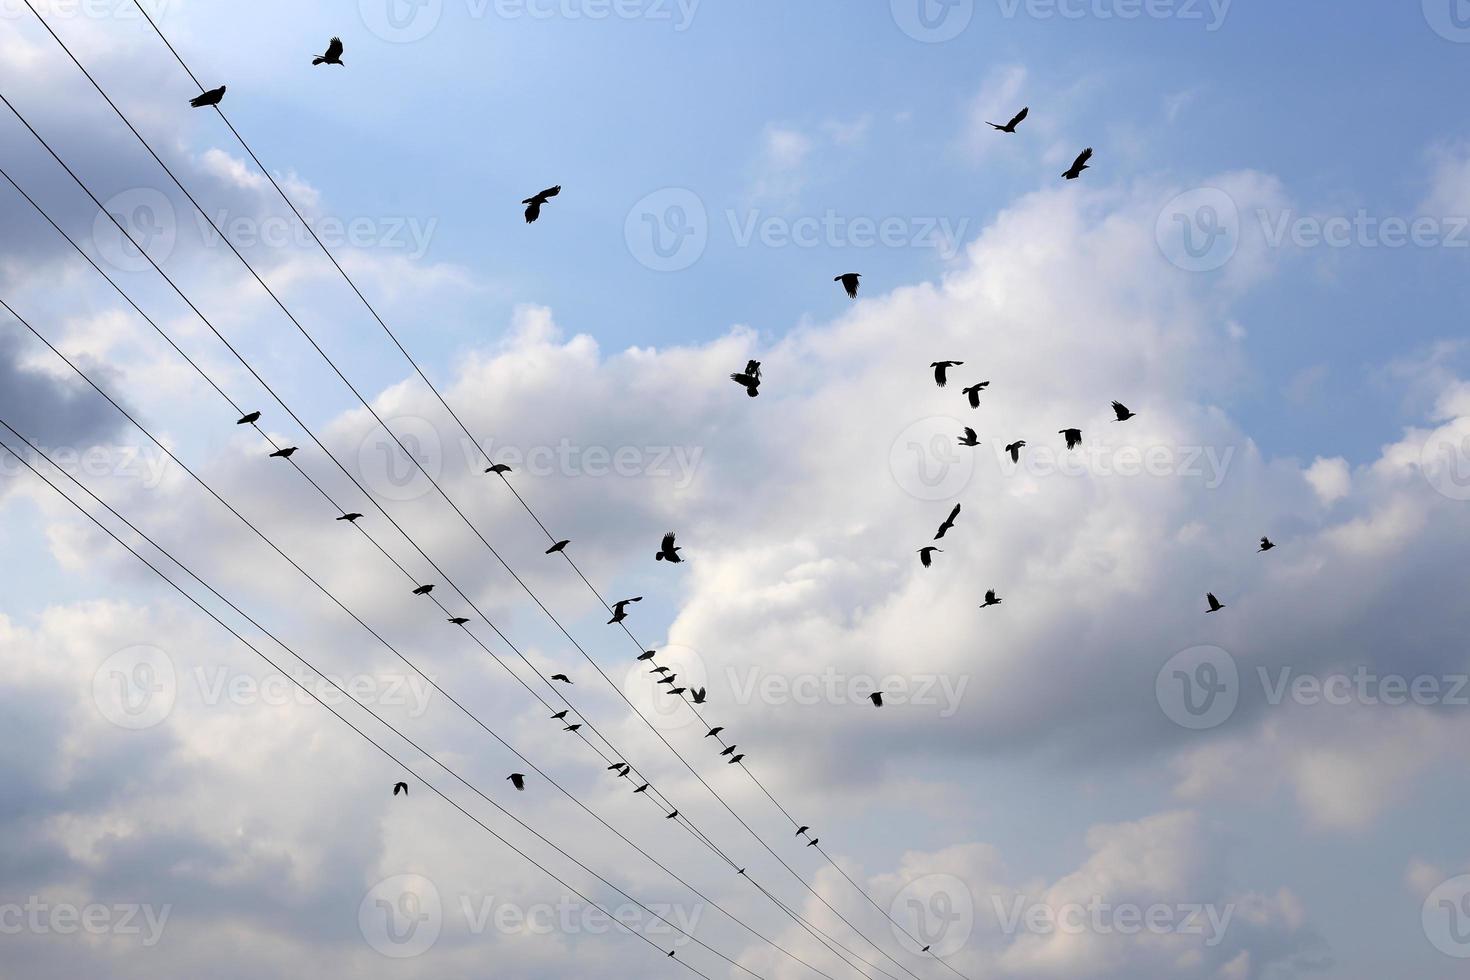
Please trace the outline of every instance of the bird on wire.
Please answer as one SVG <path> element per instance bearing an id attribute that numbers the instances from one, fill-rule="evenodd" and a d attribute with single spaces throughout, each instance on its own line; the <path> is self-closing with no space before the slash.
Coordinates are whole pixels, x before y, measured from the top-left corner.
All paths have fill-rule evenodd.
<path id="1" fill-rule="evenodd" d="M 261 418 L 261 412 L 257 411 L 253 411 L 243 416 L 237 420 L 237 425 L 253 424 Z"/>
<path id="2" fill-rule="evenodd" d="M 190 100 L 190 105 L 196 108 L 216 106 L 220 104 L 226 92 L 226 86 L 223 85 L 215 89 L 204 92 L 200 95 Z"/>
<path id="3" fill-rule="evenodd" d="M 570 543 L 570 539 L 556 541 L 552 546 L 545 550 L 545 554 L 549 555 L 562 552 Z"/>

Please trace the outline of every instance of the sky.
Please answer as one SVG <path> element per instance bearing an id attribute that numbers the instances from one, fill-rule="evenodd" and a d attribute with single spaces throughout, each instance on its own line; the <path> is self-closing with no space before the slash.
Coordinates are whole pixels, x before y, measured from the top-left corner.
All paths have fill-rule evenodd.
<path id="1" fill-rule="evenodd" d="M 3 977 L 628 976 L 1265 980 L 1462 977 L 1470 951 L 1465 553 L 1470 543 L 1470 371 L 1462 326 L 1470 232 L 1470 132 L 1443 110 L 1470 49 L 1470 20 L 1453 0 L 1387 5 L 1193 0 L 749 0 L 335 0 L 314 4 L 152 0 L 146 9 L 234 125 L 389 329 L 388 336 L 217 114 L 187 105 L 199 90 L 129 0 L 0 1 L 0 301 L 0 342 L 0 438 L 37 470 L 0 451 L 0 970 Z M 642 648 L 709 696 L 697 715 L 653 683 Z M 37 476 L 48 478 L 183 590 L 168 584 Z M 751 358 L 763 363 L 759 398 L 727 380 Z M 640 596 L 622 633 L 598 600 Z M 563 188 L 528 226 L 521 199 L 556 184 Z M 345 42 L 344 67 L 310 65 L 332 35 Z M 42 24 L 40 15 L 137 131 L 135 136 Z M 1079 181 L 1060 178 L 1084 146 L 1096 152 Z M 652 560 L 672 528 L 686 562 Z M 546 546 L 560 538 L 598 595 Z M 460 430 L 394 337 L 474 436 Z M 630 762 L 651 793 L 606 769 Z M 862 273 L 855 301 L 832 278 Z M 941 388 L 929 364 L 959 360 Z M 993 130 L 1026 106 L 1016 134 Z"/>

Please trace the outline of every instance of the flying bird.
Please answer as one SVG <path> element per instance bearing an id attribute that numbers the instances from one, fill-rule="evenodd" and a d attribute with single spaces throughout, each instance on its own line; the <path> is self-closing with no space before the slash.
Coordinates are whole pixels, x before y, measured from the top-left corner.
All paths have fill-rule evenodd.
<path id="1" fill-rule="evenodd" d="M 983 381 L 969 387 L 962 389 L 963 393 L 967 395 L 969 403 L 972 408 L 979 408 L 979 394 L 990 386 L 990 381 Z"/>
<path id="2" fill-rule="evenodd" d="M 1260 541 L 1260 545 L 1259 552 L 1263 553 L 1273 549 L 1277 546 L 1267 537 L 1263 536 Z"/>
<path id="3" fill-rule="evenodd" d="M 1213 593 L 1207 593 L 1207 601 L 1210 607 L 1206 613 L 1215 613 L 1226 607 L 1217 598 Z"/>
<path id="4" fill-rule="evenodd" d="M 190 105 L 197 108 L 204 107 L 217 106 L 222 100 L 226 91 L 226 86 L 220 86 L 219 88 L 207 91 L 196 97 L 190 100 Z"/>
<path id="5" fill-rule="evenodd" d="M 691 696 L 693 703 L 698 704 L 703 704 L 706 702 L 707 692 L 704 687 L 692 689 Z"/>
<path id="6" fill-rule="evenodd" d="M 345 66 L 341 59 L 344 48 L 341 39 L 335 36 L 330 39 L 328 47 L 325 53 L 314 58 L 312 62 L 313 66 L 325 64 L 332 65 Z"/>
<path id="7" fill-rule="evenodd" d="M 627 618 L 626 606 L 632 603 L 641 602 L 642 596 L 621 600 L 614 604 L 614 609 L 612 618 L 608 622 L 609 625 L 621 622 Z"/>
<path id="8" fill-rule="evenodd" d="M 411 594 L 415 595 L 426 595 L 433 591 L 434 585 L 430 584 L 416 587 Z"/>
<path id="9" fill-rule="evenodd" d="M 288 447 L 276 451 L 270 454 L 270 458 L 290 458 L 294 453 L 298 451 L 298 447 Z"/>
<path id="10" fill-rule="evenodd" d="M 549 555 L 562 552 L 570 543 L 570 539 L 556 541 L 554 544 L 545 551 L 545 554 Z"/>
<path id="11" fill-rule="evenodd" d="M 684 561 L 678 553 L 681 549 L 674 544 L 676 532 L 670 531 L 663 536 L 660 549 L 655 555 L 656 560 L 674 563 L 680 563 Z"/>
<path id="12" fill-rule="evenodd" d="M 942 549 L 932 546 L 927 546 L 918 550 L 920 557 L 921 564 L 924 568 L 928 568 L 932 566 L 932 554 L 937 552 L 942 553 Z"/>
<path id="13" fill-rule="evenodd" d="M 1026 118 L 1029 113 L 1029 107 L 1023 107 L 1008 123 L 1002 125 L 987 121 L 987 124 L 991 126 L 997 131 L 1005 133 L 1015 133 L 1018 125 Z"/>
<path id="14" fill-rule="evenodd" d="M 398 781 L 400 782 L 395 783 L 393 789 L 393 794 L 395 797 L 401 793 L 406 796 L 409 792 L 409 788 L 406 782 Z"/>
<path id="15" fill-rule="evenodd" d="M 1093 148 L 1086 148 L 1077 158 L 1072 165 L 1063 175 L 1067 180 L 1074 180 L 1079 178 L 1083 170 L 1090 169 L 1088 162 L 1091 158 L 1093 154 Z"/>
<path id="16" fill-rule="evenodd" d="M 883 707 L 883 697 L 882 692 L 873 692 L 869 697 L 875 707 Z"/>
<path id="17" fill-rule="evenodd" d="M 756 360 L 748 360 L 745 372 L 731 374 L 730 379 L 745 388 L 748 396 L 753 398 L 758 396 L 758 391 L 761 380 L 761 363 Z"/>
<path id="18" fill-rule="evenodd" d="M 939 528 L 933 540 L 937 540 L 942 539 L 947 532 L 954 526 L 957 518 L 961 511 L 961 505 L 956 503 L 949 515 Z"/>
<path id="19" fill-rule="evenodd" d="M 259 420 L 261 416 L 261 412 L 257 411 L 253 411 L 243 416 L 237 420 L 237 425 L 251 424 Z"/>
<path id="20" fill-rule="evenodd" d="M 523 791 L 525 786 L 525 778 L 524 774 L 516 773 L 512 773 L 506 778 L 511 781 L 516 791 Z"/>
<path id="21" fill-rule="evenodd" d="M 1111 402 L 1112 408 L 1115 413 L 1117 422 L 1123 422 L 1136 417 L 1136 413 L 1133 412 L 1120 402 L 1115 400 Z"/>
<path id="22" fill-rule="evenodd" d="M 500 475 L 511 472 L 511 467 L 506 464 L 495 464 L 489 467 L 484 471 L 486 474 L 493 473 Z"/>
<path id="23" fill-rule="evenodd" d="M 1003 600 L 998 598 L 994 589 L 986 590 L 985 597 L 985 601 L 979 608 L 985 608 L 1002 604 Z"/>
<path id="24" fill-rule="evenodd" d="M 464 617 L 453 617 L 448 619 L 448 622 L 455 625 L 465 625 L 470 621 Z"/>
<path id="25" fill-rule="evenodd" d="M 550 681 L 558 681 L 570 685 L 573 683 L 569 677 L 561 672 L 550 676 Z"/>
<path id="26" fill-rule="evenodd" d="M 561 190 L 561 185 L 556 186 L 546 189 L 529 198 L 525 199 L 520 203 L 526 204 L 525 217 L 526 223 L 533 223 L 539 218 L 542 206 L 548 202 L 550 198 L 557 196 Z"/>
<path id="27" fill-rule="evenodd" d="M 947 372 L 950 367 L 962 366 L 965 362 L 953 361 L 941 361 L 939 362 L 932 362 L 930 366 L 934 369 L 934 375 L 937 386 L 942 388 L 947 386 L 948 381 L 947 376 Z"/>
<path id="28" fill-rule="evenodd" d="M 1082 440 L 1082 434 L 1080 429 L 1070 428 L 1069 429 L 1059 430 L 1059 434 L 1064 434 L 1067 449 L 1071 450 L 1079 446 Z"/>
<path id="29" fill-rule="evenodd" d="M 709 731 L 705 737 L 716 737 L 725 730 L 723 726 L 716 726 Z"/>
<path id="30" fill-rule="evenodd" d="M 365 515 L 355 512 L 342 515 L 334 520 L 339 521 L 347 521 L 350 523 L 354 523 Z"/>
<path id="31" fill-rule="evenodd" d="M 966 426 L 964 429 L 964 435 L 958 437 L 958 445 L 968 447 L 975 447 L 980 445 L 977 434 L 973 428 Z"/>
<path id="32" fill-rule="evenodd" d="M 848 296 L 853 299 L 857 298 L 858 291 L 861 274 L 855 273 L 847 273 L 834 277 L 834 281 L 841 282 Z"/>
<path id="33" fill-rule="evenodd" d="M 1024 440 L 1020 440 L 1007 445 L 1005 448 L 1006 452 L 1011 456 L 1013 463 L 1019 463 L 1019 458 L 1020 450 L 1028 444 Z"/>

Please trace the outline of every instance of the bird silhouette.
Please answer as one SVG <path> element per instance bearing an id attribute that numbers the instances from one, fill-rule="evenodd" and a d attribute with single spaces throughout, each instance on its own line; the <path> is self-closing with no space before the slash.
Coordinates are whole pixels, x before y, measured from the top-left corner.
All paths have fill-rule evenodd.
<path id="1" fill-rule="evenodd" d="M 723 726 L 716 726 L 709 731 L 705 737 L 716 737 L 725 730 Z"/>
<path id="2" fill-rule="evenodd" d="M 732 745 L 724 749 L 720 754 L 722 756 L 728 756 L 733 754 L 736 750 L 736 746 L 732 744 Z"/>
<path id="3" fill-rule="evenodd" d="M 1210 607 L 1206 613 L 1215 613 L 1226 607 L 1217 598 L 1213 593 L 1207 593 L 1207 601 Z"/>
<path id="4" fill-rule="evenodd" d="M 621 622 L 627 618 L 626 606 L 630 604 L 642 601 L 642 596 L 617 601 L 614 605 L 613 617 L 608 622 L 609 625 Z"/>
<path id="5" fill-rule="evenodd" d="M 742 762 L 746 755 L 742 754 L 738 754 L 729 759 L 727 764 L 738 764 Z"/>
<path id="6" fill-rule="evenodd" d="M 409 792 L 408 783 L 401 781 L 394 783 L 393 794 L 395 797 L 401 793 L 406 796 Z"/>
<path id="7" fill-rule="evenodd" d="M 696 704 L 703 704 L 706 702 L 707 692 L 705 688 L 702 687 L 693 689 L 691 693 L 691 700 Z"/>
<path id="8" fill-rule="evenodd" d="M 1136 413 L 1133 412 L 1120 402 L 1115 400 L 1110 403 L 1116 416 L 1115 422 L 1123 422 L 1136 417 Z"/>
<path id="9" fill-rule="evenodd" d="M 676 819 L 680 816 L 679 812 L 677 809 L 665 816 L 665 819 L 671 820 Z"/>
<path id="10" fill-rule="evenodd" d="M 949 530 L 955 526 L 955 522 L 961 511 L 961 505 L 956 503 L 946 519 L 939 528 L 933 540 L 941 540 Z"/>
<path id="11" fill-rule="evenodd" d="M 937 552 L 942 554 L 942 549 L 932 546 L 927 546 L 918 550 L 920 558 L 921 564 L 925 569 L 931 567 L 932 563 L 932 554 Z"/>
<path id="12" fill-rule="evenodd" d="M 834 277 L 834 281 L 841 282 L 848 296 L 853 299 L 857 298 L 858 291 L 861 274 L 855 273 L 847 273 Z"/>
<path id="13" fill-rule="evenodd" d="M 335 519 L 337 521 L 346 521 L 350 523 L 354 523 L 363 517 L 363 514 L 357 512 L 353 512 L 342 515 Z"/>
<path id="14" fill-rule="evenodd" d="M 1024 440 L 1020 440 L 1007 445 L 1005 449 L 1012 459 L 1013 463 L 1019 463 L 1019 458 L 1020 450 L 1028 444 Z"/>
<path id="15" fill-rule="evenodd" d="M 420 586 L 412 590 L 412 594 L 420 596 L 429 594 L 433 589 L 435 585 L 430 584 L 426 585 Z"/>
<path id="16" fill-rule="evenodd" d="M 1069 429 L 1059 430 L 1059 434 L 1064 434 L 1067 449 L 1071 450 L 1079 446 L 1082 440 L 1082 434 L 1080 429 L 1070 428 Z"/>
<path id="17" fill-rule="evenodd" d="M 655 555 L 656 560 L 674 563 L 680 563 L 684 561 L 678 553 L 681 549 L 674 544 L 676 532 L 670 531 L 663 536 L 660 549 Z"/>
<path id="18" fill-rule="evenodd" d="M 456 625 L 465 625 L 470 621 L 464 617 L 453 617 L 446 620 L 450 623 Z"/>
<path id="19" fill-rule="evenodd" d="M 269 458 L 290 458 L 294 453 L 298 451 L 298 447 L 287 447 L 271 453 Z"/>
<path id="20" fill-rule="evenodd" d="M 670 673 L 666 676 L 661 678 L 657 683 L 657 685 L 668 685 L 673 686 L 676 682 L 677 674 Z"/>
<path id="21" fill-rule="evenodd" d="M 580 723 L 570 724 L 565 727 L 563 731 L 572 732 L 576 732 L 582 727 Z"/>
<path id="22" fill-rule="evenodd" d="M 312 62 L 313 66 L 325 64 L 332 65 L 345 66 L 341 59 L 344 48 L 341 39 L 335 36 L 330 39 L 328 47 L 325 53 L 314 58 Z"/>
<path id="23" fill-rule="evenodd" d="M 649 650 L 646 651 L 637 658 L 638 661 L 646 661 L 654 659 L 656 655 L 656 651 Z"/>
<path id="24" fill-rule="evenodd" d="M 657 674 L 665 674 L 669 673 L 669 668 L 661 666 L 655 666 L 650 671 L 650 673 Z"/>
<path id="25" fill-rule="evenodd" d="M 222 100 L 226 91 L 226 86 L 220 86 L 219 88 L 207 91 L 196 97 L 190 99 L 190 105 L 197 108 L 204 107 L 217 106 Z"/>
<path id="26" fill-rule="evenodd" d="M 1260 540 L 1260 545 L 1259 552 L 1263 553 L 1273 549 L 1277 546 L 1267 537 L 1263 536 Z"/>
<path id="27" fill-rule="evenodd" d="M 980 403 L 979 394 L 990 386 L 990 381 L 983 381 L 961 390 L 968 398 L 969 403 L 972 408 L 978 408 Z"/>
<path id="28" fill-rule="evenodd" d="M 965 362 L 955 361 L 942 361 L 938 362 L 932 362 L 930 366 L 934 371 L 935 380 L 938 387 L 943 388 L 947 386 L 948 381 L 947 376 L 947 372 L 949 368 L 957 366 L 962 366 Z"/>
<path id="29" fill-rule="evenodd" d="M 1062 174 L 1067 180 L 1074 180 L 1078 178 L 1084 170 L 1090 169 L 1088 162 L 1091 158 L 1093 154 L 1093 148 L 1086 148 L 1077 158 L 1069 169 Z"/>
<path id="30" fill-rule="evenodd" d="M 819 838 L 814 838 L 806 845 L 809 847 L 813 847 L 819 845 Z"/>
<path id="31" fill-rule="evenodd" d="M 512 471 L 511 467 L 506 464 L 500 463 L 488 467 L 484 472 L 487 474 L 494 473 L 498 475 L 502 475 Z"/>
<path id="32" fill-rule="evenodd" d="M 958 438 L 958 445 L 968 447 L 975 447 L 980 445 L 977 434 L 973 428 L 966 426 L 964 429 L 964 434 Z"/>
<path id="33" fill-rule="evenodd" d="M 985 597 L 985 601 L 979 608 L 985 608 L 1002 604 L 1003 600 L 998 598 L 994 589 L 986 590 Z"/>
<path id="34" fill-rule="evenodd" d="M 672 695 L 683 695 L 688 689 L 685 687 L 672 687 L 669 692 Z"/>
<path id="35" fill-rule="evenodd" d="M 745 387 L 748 396 L 753 398 L 758 396 L 761 379 L 761 365 L 759 361 L 749 359 L 744 373 L 735 373 L 730 375 L 731 380 Z"/>
<path id="36" fill-rule="evenodd" d="M 1002 125 L 987 121 L 987 124 L 991 126 L 998 131 L 1005 133 L 1015 133 L 1018 125 L 1026 118 L 1029 113 L 1029 107 L 1024 107 L 1007 123 Z"/>
<path id="37" fill-rule="evenodd" d="M 645 783 L 640 786 L 634 790 L 634 794 L 645 793 L 650 788 L 650 784 Z"/>
<path id="38" fill-rule="evenodd" d="M 524 774 L 516 773 L 512 773 L 506 778 L 511 781 L 516 791 L 524 791 L 525 785 L 525 778 Z"/>
<path id="39" fill-rule="evenodd" d="M 561 672 L 550 676 L 550 680 L 564 683 L 570 685 L 573 683 L 569 677 Z"/>
<path id="40" fill-rule="evenodd" d="M 525 199 L 520 203 L 526 204 L 525 217 L 526 223 L 533 223 L 539 218 L 542 206 L 548 202 L 550 198 L 557 196 L 561 190 L 561 184 L 556 186 L 546 189 L 529 198 Z"/>
<path id="41" fill-rule="evenodd" d="M 549 555 L 562 552 L 570 543 L 570 539 L 556 541 L 552 546 L 545 550 L 545 554 Z"/>
<path id="42" fill-rule="evenodd" d="M 618 771 L 623 767 L 624 763 L 620 762 L 615 763 L 607 767 L 607 771 Z"/>
<path id="43" fill-rule="evenodd" d="M 550 716 L 552 720 L 565 720 L 571 711 L 569 709 L 557 712 Z"/>
<path id="44" fill-rule="evenodd" d="M 804 825 L 798 828 L 796 832 L 795 836 L 800 836 L 806 833 L 811 827 Z"/>
<path id="45" fill-rule="evenodd" d="M 883 697 L 882 692 L 875 692 L 869 695 L 871 701 L 875 707 L 883 707 Z"/>
<path id="46" fill-rule="evenodd" d="M 237 425 L 252 424 L 260 419 L 262 413 L 258 411 L 253 411 L 243 416 L 237 420 Z"/>

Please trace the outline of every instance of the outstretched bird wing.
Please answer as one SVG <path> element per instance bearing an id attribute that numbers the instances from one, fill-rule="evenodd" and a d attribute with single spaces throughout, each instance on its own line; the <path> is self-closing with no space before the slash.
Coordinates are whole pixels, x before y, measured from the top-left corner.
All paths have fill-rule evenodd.
<path id="1" fill-rule="evenodd" d="M 1009 123 L 1007 128 L 1013 129 L 1029 115 L 1029 107 L 1023 107 Z"/>
<path id="2" fill-rule="evenodd" d="M 343 44 L 339 37 L 334 36 L 330 41 L 326 54 L 327 61 L 338 61 L 344 50 Z"/>

